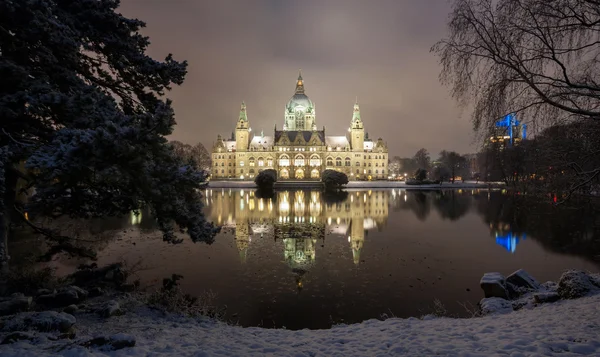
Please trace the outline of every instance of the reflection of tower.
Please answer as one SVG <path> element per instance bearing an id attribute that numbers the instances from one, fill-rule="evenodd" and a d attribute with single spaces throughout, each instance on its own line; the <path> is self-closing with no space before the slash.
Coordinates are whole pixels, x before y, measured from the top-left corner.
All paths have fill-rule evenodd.
<path id="1" fill-rule="evenodd" d="M 284 246 L 284 260 L 293 268 L 310 266 L 314 263 L 316 256 L 316 249 L 315 249 L 317 240 L 313 238 L 283 238 Z"/>
<path id="2" fill-rule="evenodd" d="M 246 262 L 247 255 L 247 251 L 250 243 L 249 226 L 248 219 L 246 218 L 241 218 L 236 221 L 236 226 L 235 233 L 236 245 L 238 249 L 240 255 L 240 259 L 242 263 Z"/>
<path id="3" fill-rule="evenodd" d="M 364 220 L 359 218 L 360 219 L 352 219 L 350 226 L 350 230 L 349 243 L 350 241 L 352 251 L 354 264 L 358 265 L 360 261 L 360 256 L 361 250 L 363 246 L 365 238 L 364 229 Z"/>
<path id="4" fill-rule="evenodd" d="M 512 232 L 508 232 L 504 234 L 497 232 L 495 234 L 496 244 L 500 245 L 513 254 L 516 250 L 516 247 L 518 243 L 526 238 L 526 234 L 519 235 Z"/>

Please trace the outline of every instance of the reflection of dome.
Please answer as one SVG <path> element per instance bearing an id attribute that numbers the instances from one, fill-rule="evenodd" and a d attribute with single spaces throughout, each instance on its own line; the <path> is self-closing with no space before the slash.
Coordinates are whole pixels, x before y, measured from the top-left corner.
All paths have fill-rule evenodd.
<path id="1" fill-rule="evenodd" d="M 312 102 L 305 94 L 301 93 L 296 93 L 289 101 L 286 107 L 288 111 L 288 112 L 292 113 L 295 112 L 296 108 L 301 106 L 302 107 L 304 112 L 309 113 L 311 112 L 313 108 L 313 104 Z"/>

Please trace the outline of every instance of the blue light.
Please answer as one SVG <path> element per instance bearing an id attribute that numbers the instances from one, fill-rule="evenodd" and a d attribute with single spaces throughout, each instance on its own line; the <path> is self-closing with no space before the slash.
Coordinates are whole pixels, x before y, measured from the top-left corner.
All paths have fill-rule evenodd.
<path id="1" fill-rule="evenodd" d="M 520 241 L 526 239 L 525 233 L 520 236 L 512 233 L 513 232 L 509 232 L 501 236 L 496 233 L 496 243 L 504 248 L 509 252 L 513 253 L 516 251 L 516 247 Z"/>
<path id="2" fill-rule="evenodd" d="M 504 127 L 508 129 L 508 133 L 510 138 L 510 144 L 512 145 L 514 140 L 514 136 L 513 129 L 516 125 L 517 128 L 521 124 L 516 118 L 514 113 L 509 113 L 502 119 L 496 122 L 496 127 Z M 526 138 L 526 126 L 527 125 L 523 124 L 522 136 L 522 140 Z"/>

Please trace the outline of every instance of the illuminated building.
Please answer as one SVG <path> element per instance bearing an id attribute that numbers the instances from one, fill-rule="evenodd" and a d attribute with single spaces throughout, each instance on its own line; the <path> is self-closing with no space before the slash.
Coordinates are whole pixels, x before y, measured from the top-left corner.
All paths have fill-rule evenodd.
<path id="1" fill-rule="evenodd" d="M 276 125 L 272 136 L 266 136 L 263 132 L 253 133 L 248 120 L 246 104 L 242 103 L 235 131 L 228 140 L 219 135 L 212 149 L 212 163 L 211 176 L 216 179 L 223 178 L 251 179 L 264 169 L 275 169 L 278 173 L 278 178 L 300 180 L 319 179 L 324 169 L 333 169 L 346 173 L 350 180 L 363 179 L 386 179 L 388 174 L 388 145 L 380 138 L 376 141 L 371 140 L 365 131 L 358 102 L 354 104 L 353 114 L 347 134 L 339 136 L 325 136 L 325 128 L 317 129 L 315 105 L 305 93 L 303 77 L 299 74 L 294 94 L 285 106 L 283 129 L 278 131 Z"/>
<path id="2" fill-rule="evenodd" d="M 519 121 L 513 113 L 507 115 L 496 123 L 491 136 L 487 138 L 486 143 L 499 143 L 505 146 L 511 146 L 519 143 L 527 138 L 527 125 L 523 124 Z"/>

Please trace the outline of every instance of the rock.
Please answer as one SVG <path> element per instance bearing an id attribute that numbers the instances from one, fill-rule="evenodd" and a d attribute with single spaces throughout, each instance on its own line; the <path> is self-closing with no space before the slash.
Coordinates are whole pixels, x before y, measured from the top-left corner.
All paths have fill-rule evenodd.
<path id="1" fill-rule="evenodd" d="M 127 275 L 124 269 L 119 266 L 117 266 L 107 271 L 104 277 L 105 280 L 110 281 L 117 285 L 120 285 L 124 283 L 127 279 Z"/>
<path id="2" fill-rule="evenodd" d="M 76 304 L 81 301 L 86 299 L 88 295 L 87 291 L 76 286 L 70 286 L 63 289 L 58 292 L 52 294 L 42 295 L 36 299 L 36 303 L 48 306 L 49 307 L 62 307 L 67 306 L 72 304 Z"/>
<path id="3" fill-rule="evenodd" d="M 544 303 L 551 303 L 559 300 L 560 299 L 560 295 L 558 293 L 554 292 L 538 292 L 533 295 L 534 299 L 535 302 L 539 304 Z"/>
<path id="4" fill-rule="evenodd" d="M 600 289 L 600 277 L 589 275 L 582 271 L 571 270 L 562 274 L 558 284 L 558 288 L 557 291 L 561 298 L 566 299 L 573 299 L 582 297 L 592 292 Z"/>
<path id="5" fill-rule="evenodd" d="M 72 304 L 63 309 L 63 312 L 70 314 L 72 314 L 78 311 L 78 309 L 77 305 L 73 304 Z"/>
<path id="6" fill-rule="evenodd" d="M 137 286 L 136 285 L 132 283 L 127 283 L 129 284 L 122 284 L 119 288 L 120 291 L 127 292 L 131 292 L 135 290 Z"/>
<path id="7" fill-rule="evenodd" d="M 511 274 L 506 278 L 506 282 L 511 284 L 517 287 L 524 288 L 531 290 L 536 290 L 540 288 L 540 283 L 535 280 L 532 276 L 523 269 L 519 269 Z"/>
<path id="8" fill-rule="evenodd" d="M 35 295 L 36 297 L 42 295 L 49 295 L 54 293 L 56 292 L 49 289 L 38 289 Z"/>
<path id="9" fill-rule="evenodd" d="M 0 302 L 0 316 L 11 315 L 20 312 L 27 311 L 30 309 L 32 301 L 32 297 L 18 296 L 14 296 Z"/>
<path id="10" fill-rule="evenodd" d="M 504 299 L 508 299 L 508 292 L 506 288 L 506 283 L 505 279 L 501 274 L 496 272 L 490 273 L 485 273 L 483 277 L 481 278 L 480 285 L 484 292 L 486 298 L 496 297 Z"/>
<path id="11" fill-rule="evenodd" d="M 134 347 L 136 343 L 136 340 L 134 336 L 128 334 L 120 333 L 116 334 L 109 337 L 109 342 L 115 351 L 116 350 L 128 347 Z"/>
<path id="12" fill-rule="evenodd" d="M 134 347 L 136 343 L 135 337 L 127 334 L 120 333 L 107 337 L 102 336 L 94 338 L 81 344 L 82 346 L 89 347 L 101 347 L 108 348 L 113 350 L 117 350 L 122 349 L 128 347 Z"/>
<path id="13" fill-rule="evenodd" d="M 9 334 L 4 338 L 0 344 L 10 344 L 18 341 L 27 340 L 32 340 L 36 337 L 33 333 L 18 331 Z"/>
<path id="14" fill-rule="evenodd" d="M 98 287 L 93 287 L 89 292 L 89 297 L 95 297 L 100 296 L 104 294 L 104 290 L 102 288 Z"/>
<path id="15" fill-rule="evenodd" d="M 97 311 L 103 317 L 107 318 L 113 316 L 122 314 L 122 311 L 118 302 L 114 300 L 111 300 L 106 303 L 104 307 Z"/>
<path id="16" fill-rule="evenodd" d="M 482 315 L 490 315 L 503 314 L 508 313 L 513 311 L 513 307 L 511 302 L 505 299 L 497 297 L 491 297 L 489 298 L 485 298 L 480 301 L 479 305 Z"/>
<path id="17" fill-rule="evenodd" d="M 66 332 L 74 325 L 76 321 L 75 317 L 69 314 L 62 312 L 59 313 L 55 311 L 45 311 L 41 312 L 36 312 L 22 313 L 7 321 L 2 330 L 9 331 L 36 330 L 44 332 L 48 332 L 57 330 L 61 332 Z"/>

